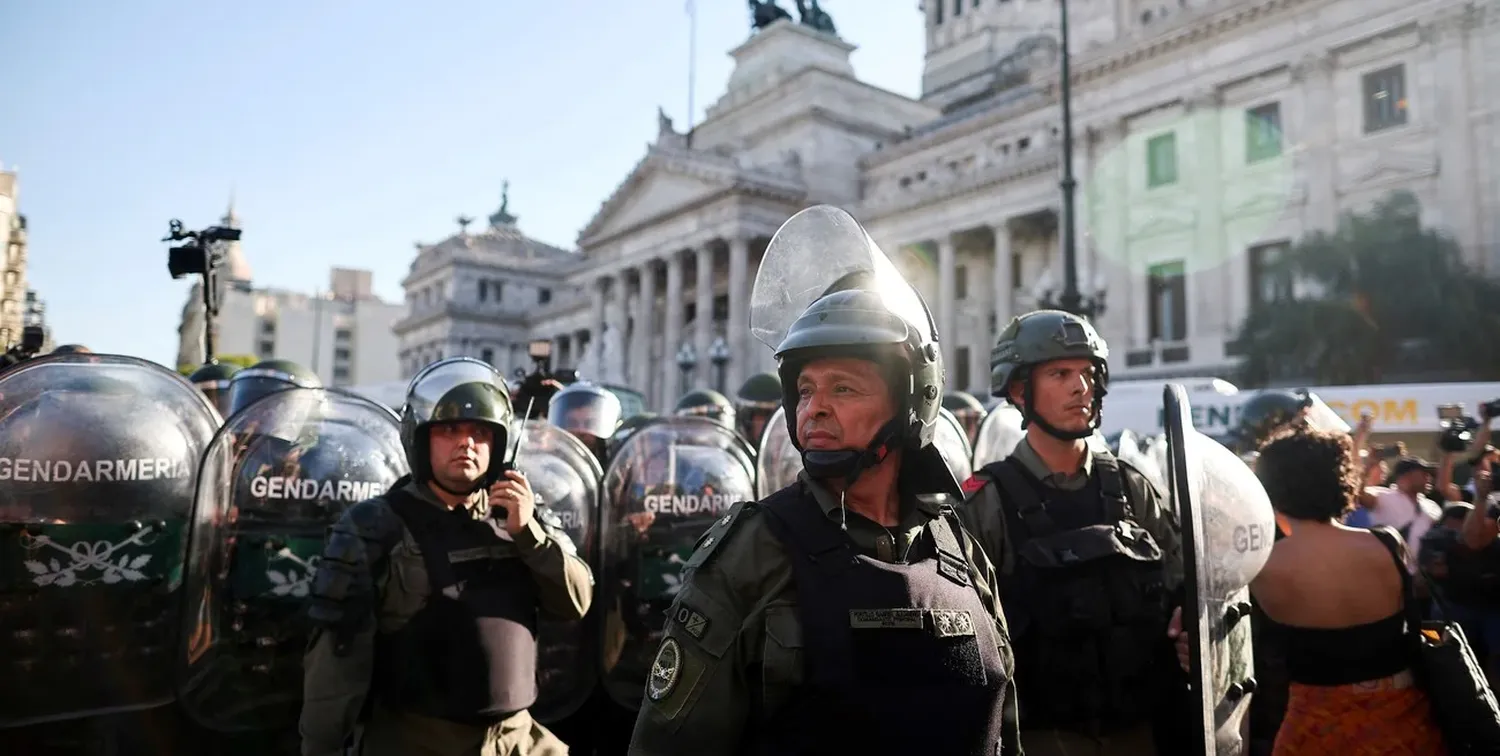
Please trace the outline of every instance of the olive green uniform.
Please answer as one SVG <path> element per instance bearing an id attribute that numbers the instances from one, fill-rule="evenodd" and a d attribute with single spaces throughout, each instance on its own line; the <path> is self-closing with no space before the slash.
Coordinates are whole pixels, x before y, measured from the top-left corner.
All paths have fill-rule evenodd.
<path id="1" fill-rule="evenodd" d="M 658 700 L 645 696 L 629 752 L 641 756 L 663 756 L 667 754 L 736 754 L 748 731 L 761 723 L 750 721 L 752 711 L 775 712 L 803 680 L 801 629 L 791 558 L 756 503 L 740 503 L 706 532 L 684 570 L 683 587 L 668 615 L 665 637 L 675 640 L 683 651 L 673 684 Z M 919 496 L 903 502 L 900 524 L 890 529 L 849 511 L 846 531 L 859 552 L 890 563 L 902 560 L 916 538 L 940 512 L 940 505 Z M 1002 660 L 1014 671 L 1006 626 L 992 590 L 996 583 L 993 567 L 967 533 L 958 532 L 976 590 L 997 626 Z M 828 518 L 840 521 L 840 499 L 802 473 L 801 477 Z M 1015 693 L 1009 689 L 1005 696 L 1009 713 L 1006 752 L 1019 740 L 1014 718 Z"/>
<path id="2" fill-rule="evenodd" d="M 1122 468 L 1132 518 L 1155 539 L 1163 554 L 1166 589 L 1175 592 L 1182 583 L 1183 571 L 1180 529 L 1170 504 L 1149 480 L 1129 468 Z M 1149 723 L 1137 728 L 1099 738 L 1057 730 L 1025 730 L 1022 722 L 1021 740 L 1028 756 L 1105 756 L 1154 756 L 1156 750 Z M 959 513 L 964 525 L 979 543 L 1003 576 L 1009 576 L 1015 569 L 1016 549 L 1009 539 L 999 486 L 991 480 L 969 494 Z M 1053 473 L 1027 440 L 1023 438 L 1012 454 L 1013 458 L 1046 486 L 1066 491 L 1077 491 L 1085 486 L 1093 472 L 1093 453 L 1085 454 L 1082 471 L 1075 473 Z M 1018 694 L 1025 697 L 1023 686 Z"/>
<path id="3" fill-rule="evenodd" d="M 303 756 L 332 756 L 344 754 L 343 744 L 358 722 L 366 705 L 375 664 L 376 633 L 395 633 L 425 605 L 430 589 L 424 558 L 410 532 L 402 528 L 401 540 L 391 548 L 386 563 L 375 568 L 376 610 L 374 621 L 350 640 L 347 649 L 336 650 L 335 635 L 324 630 L 315 635 L 305 658 L 304 706 L 300 724 Z M 487 728 L 390 710 L 374 702 L 365 720 L 359 753 L 365 756 L 513 756 L 566 754 L 567 747 L 523 710 Z M 544 524 L 542 510 L 510 542 L 536 582 L 541 613 L 548 619 L 580 620 L 592 601 L 593 580 L 589 568 L 560 530 Z M 402 490 L 435 507 L 447 508 L 425 484 L 409 483 Z M 476 519 L 488 518 L 491 511 L 484 491 L 467 510 Z"/>

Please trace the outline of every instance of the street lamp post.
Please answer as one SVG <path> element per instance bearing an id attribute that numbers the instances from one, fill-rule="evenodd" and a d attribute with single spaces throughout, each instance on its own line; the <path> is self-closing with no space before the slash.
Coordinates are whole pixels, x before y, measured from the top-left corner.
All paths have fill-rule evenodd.
<path id="1" fill-rule="evenodd" d="M 689 385 L 690 377 L 697 364 L 698 358 L 695 350 L 690 342 L 684 342 L 676 353 L 676 361 L 681 373 L 681 386 Z M 683 393 L 679 390 L 678 394 Z"/>
<path id="2" fill-rule="evenodd" d="M 726 369 L 731 356 L 726 340 L 721 334 L 715 338 L 709 349 L 709 357 L 715 369 L 715 382 L 716 390 L 723 394 L 725 389 Z"/>
<path id="3" fill-rule="evenodd" d="M 1059 299 L 1053 302 L 1048 291 L 1041 305 L 1049 309 L 1059 309 L 1092 319 L 1105 313 L 1104 294 L 1101 289 L 1085 297 L 1079 289 L 1078 276 L 1075 191 L 1077 183 L 1073 171 L 1073 133 L 1071 91 L 1070 40 L 1068 17 L 1068 0 L 1060 0 L 1060 84 L 1062 147 L 1062 219 L 1061 237 L 1064 267 L 1064 287 Z"/>

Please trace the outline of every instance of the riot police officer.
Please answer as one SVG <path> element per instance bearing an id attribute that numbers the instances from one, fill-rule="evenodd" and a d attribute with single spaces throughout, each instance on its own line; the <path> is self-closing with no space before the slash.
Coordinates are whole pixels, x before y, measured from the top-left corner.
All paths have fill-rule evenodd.
<path id="1" fill-rule="evenodd" d="M 552 425 L 570 433 L 584 443 L 593 453 L 601 465 L 606 463 L 606 444 L 611 436 L 621 424 L 623 413 L 621 402 L 614 393 L 596 385 L 585 383 L 573 383 L 553 395 L 548 406 L 548 420 Z"/>
<path id="2" fill-rule="evenodd" d="M 1003 397 L 1022 412 L 1025 435 L 1005 459 L 985 465 L 966 485 L 965 521 L 1000 572 L 1000 598 L 1014 633 L 1023 745 L 1028 754 L 1157 754 L 1152 725 L 1167 704 L 1162 698 L 1175 682 L 1160 675 L 1175 671 L 1168 634 L 1171 607 L 1183 573 L 1178 525 L 1158 490 L 1147 478 L 1090 440 L 1098 425 L 1108 384 L 1107 345 L 1088 322 L 1064 311 L 1035 311 L 1013 319 L 1002 332 L 992 355 L 992 394 Z"/>
<path id="3" fill-rule="evenodd" d="M 503 461 L 512 413 L 503 377 L 485 362 L 454 357 L 426 367 L 410 384 L 402 417 L 402 441 L 413 474 L 386 494 L 350 507 L 332 529 L 311 590 L 309 613 L 318 627 L 305 660 L 305 703 L 300 725 L 304 755 L 340 754 L 370 696 L 362 740 L 362 754 L 565 754 L 566 748 L 527 712 L 537 695 L 536 632 L 539 613 L 561 620 L 581 619 L 592 600 L 592 575 L 555 517 L 536 507 L 527 478 Z"/>
<path id="4" fill-rule="evenodd" d="M 259 362 L 249 368 L 237 371 L 230 379 L 228 405 L 225 415 L 226 419 L 263 397 L 276 391 L 294 387 L 307 388 L 322 388 L 322 382 L 317 374 L 292 361 L 279 359 L 272 359 Z"/>
<path id="5" fill-rule="evenodd" d="M 213 360 L 201 366 L 188 376 L 188 381 L 204 393 L 226 419 L 229 414 L 229 390 L 232 378 L 240 370 L 238 366 Z"/>
<path id="6" fill-rule="evenodd" d="M 632 743 L 632 754 L 701 753 L 900 753 L 993 754 L 1016 747 L 1010 652 L 992 590 L 994 570 L 951 512 L 957 484 L 932 445 L 944 376 L 936 334 L 925 305 L 853 219 L 842 211 L 819 205 L 796 215 L 779 230 L 762 261 L 751 303 L 752 333 L 775 346 L 787 415 L 806 469 L 797 482 L 758 502 L 737 504 L 705 533 L 687 566 L 651 671 Z M 790 292 L 824 293 L 805 309 L 785 299 Z M 818 267 L 806 264 L 808 239 L 821 241 Z M 800 270 L 808 276 L 839 274 L 833 282 L 788 280 Z M 779 323 L 786 311 L 802 317 Z"/>
<path id="7" fill-rule="evenodd" d="M 782 386 L 779 377 L 774 373 L 766 372 L 752 375 L 741 385 L 734 398 L 734 404 L 739 432 L 751 443 L 752 447 L 758 447 L 767 423 L 776 410 L 781 407 Z"/>
<path id="8" fill-rule="evenodd" d="M 695 389 L 684 394 L 675 405 L 673 414 L 680 416 L 697 416 L 709 419 L 732 430 L 737 430 L 735 406 L 720 392 L 708 389 Z"/>

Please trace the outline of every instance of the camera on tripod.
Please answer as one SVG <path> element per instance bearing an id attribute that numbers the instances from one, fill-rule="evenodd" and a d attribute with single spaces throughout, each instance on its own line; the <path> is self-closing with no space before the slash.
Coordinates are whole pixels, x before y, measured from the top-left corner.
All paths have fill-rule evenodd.
<path id="1" fill-rule="evenodd" d="M 1473 433 L 1482 426 L 1478 419 L 1466 414 L 1464 404 L 1440 404 L 1438 410 L 1440 430 L 1438 445 L 1443 452 L 1458 453 L 1466 451 L 1473 440 Z M 1487 412 L 1492 409 L 1500 409 L 1500 405 L 1493 401 L 1482 405 L 1481 409 Z"/>

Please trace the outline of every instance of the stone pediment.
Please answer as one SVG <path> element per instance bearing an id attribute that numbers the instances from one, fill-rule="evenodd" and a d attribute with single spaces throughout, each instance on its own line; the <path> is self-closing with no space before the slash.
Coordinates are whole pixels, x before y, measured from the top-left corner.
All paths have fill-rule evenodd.
<path id="1" fill-rule="evenodd" d="M 653 146 L 645 157 L 606 201 L 580 233 L 578 239 L 580 247 L 590 247 L 592 241 L 605 238 L 667 218 L 724 194 L 738 190 L 771 192 L 794 198 L 802 193 L 801 179 L 792 175 L 800 166 L 789 164 L 780 172 L 741 168 L 733 157 Z"/>

